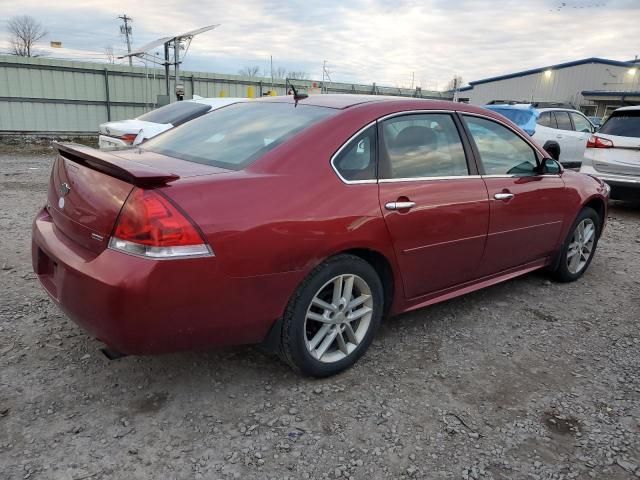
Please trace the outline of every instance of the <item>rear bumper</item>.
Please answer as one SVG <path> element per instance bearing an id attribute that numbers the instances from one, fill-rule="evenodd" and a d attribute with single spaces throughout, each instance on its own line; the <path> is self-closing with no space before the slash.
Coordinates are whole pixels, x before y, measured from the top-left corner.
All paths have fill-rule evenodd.
<path id="1" fill-rule="evenodd" d="M 640 196 L 640 177 L 634 176 L 618 175 L 600 172 L 591 166 L 583 165 L 579 172 L 595 176 L 608 184 L 612 188 L 611 193 L 611 197 L 615 199 L 621 199 Z"/>
<path id="2" fill-rule="evenodd" d="M 56 228 L 47 212 L 43 209 L 34 220 L 32 235 L 32 253 L 33 267 L 42 286 L 68 317 L 98 339 L 119 352 L 126 354 L 151 354 L 200 349 L 218 346 L 257 343 L 264 339 L 273 323 L 282 313 L 290 295 L 300 278 L 297 272 L 257 277 L 234 278 L 223 275 L 215 257 L 159 261 L 140 258 L 107 249 L 97 255 L 70 240 Z"/>

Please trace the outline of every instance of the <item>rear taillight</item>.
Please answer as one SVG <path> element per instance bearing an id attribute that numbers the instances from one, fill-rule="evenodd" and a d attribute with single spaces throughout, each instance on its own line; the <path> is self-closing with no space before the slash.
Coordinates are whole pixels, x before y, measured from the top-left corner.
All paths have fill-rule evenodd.
<path id="1" fill-rule="evenodd" d="M 118 138 L 126 143 L 131 144 L 132 144 L 138 135 L 139 134 L 124 134 Z"/>
<path id="2" fill-rule="evenodd" d="M 613 148 L 614 146 L 613 142 L 610 140 L 593 135 L 592 135 L 587 142 L 587 148 Z"/>
<path id="3" fill-rule="evenodd" d="M 113 234 L 109 242 L 109 248 L 135 255 L 157 259 L 163 259 L 212 255 L 212 252 L 193 223 L 166 198 L 155 191 L 136 188 L 129 196 L 122 209 Z"/>

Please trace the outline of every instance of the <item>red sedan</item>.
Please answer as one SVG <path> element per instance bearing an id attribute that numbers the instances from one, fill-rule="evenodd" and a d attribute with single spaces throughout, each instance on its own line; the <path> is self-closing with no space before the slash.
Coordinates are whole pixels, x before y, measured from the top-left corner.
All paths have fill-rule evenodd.
<path id="1" fill-rule="evenodd" d="M 574 281 L 588 269 L 606 220 L 608 187 L 596 178 L 565 170 L 523 132 L 502 117 L 484 109 L 450 102 L 370 96 L 322 95 L 307 98 L 273 97 L 222 108 L 167 132 L 136 149 L 108 153 L 77 145 L 60 144 L 51 175 L 47 202 L 33 224 L 33 267 L 42 285 L 69 317 L 120 354 L 147 354 L 262 342 L 274 345 L 289 364 L 307 375 L 327 376 L 349 367 L 366 351 L 383 316 L 416 309 L 546 267 L 561 281 Z"/>

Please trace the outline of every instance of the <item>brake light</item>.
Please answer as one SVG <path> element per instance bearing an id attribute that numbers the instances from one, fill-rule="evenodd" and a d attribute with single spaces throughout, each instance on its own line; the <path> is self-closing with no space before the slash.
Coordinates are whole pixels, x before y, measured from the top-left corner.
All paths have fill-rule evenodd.
<path id="1" fill-rule="evenodd" d="M 124 134 L 118 138 L 126 143 L 130 144 L 134 143 L 133 142 L 136 138 L 138 134 Z"/>
<path id="2" fill-rule="evenodd" d="M 613 148 L 614 146 L 613 141 L 593 135 L 587 140 L 587 148 Z"/>
<path id="3" fill-rule="evenodd" d="M 109 248 L 148 258 L 163 259 L 181 257 L 206 256 L 213 255 L 211 250 L 191 221 L 182 213 L 164 196 L 152 190 L 147 190 L 136 188 L 129 196 L 122 209 L 113 234 L 109 242 Z"/>

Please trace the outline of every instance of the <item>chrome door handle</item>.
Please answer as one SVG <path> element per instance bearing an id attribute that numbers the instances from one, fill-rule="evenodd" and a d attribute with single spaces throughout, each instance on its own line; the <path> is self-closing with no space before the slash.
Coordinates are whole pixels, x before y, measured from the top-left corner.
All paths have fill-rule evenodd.
<path id="1" fill-rule="evenodd" d="M 507 200 L 513 198 L 515 195 L 512 193 L 508 193 L 505 192 L 501 193 L 496 193 L 493 197 L 497 200 Z"/>
<path id="2" fill-rule="evenodd" d="M 388 210 L 400 210 L 409 209 L 415 206 L 416 204 L 415 202 L 409 201 L 403 201 L 401 202 L 389 202 L 385 204 L 385 208 Z"/>

